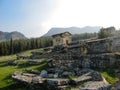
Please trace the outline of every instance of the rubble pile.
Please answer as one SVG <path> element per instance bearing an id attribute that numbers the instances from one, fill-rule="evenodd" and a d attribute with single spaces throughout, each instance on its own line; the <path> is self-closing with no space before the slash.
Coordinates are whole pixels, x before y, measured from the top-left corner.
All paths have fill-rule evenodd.
<path id="1" fill-rule="evenodd" d="M 116 66 L 116 68 L 119 68 L 120 66 L 119 67 L 120 59 L 119 61 L 120 55 L 115 53 L 116 51 L 120 51 L 119 45 L 120 41 L 119 38 L 105 38 L 107 39 L 90 40 L 92 41 L 86 40 L 88 41 L 80 41 L 76 43 L 72 43 L 65 46 L 63 45 L 54 46 L 51 50 L 51 52 L 48 52 L 47 49 L 42 52 L 32 52 L 32 55 L 27 59 L 31 59 L 29 60 L 28 60 L 30 64 L 35 64 L 33 65 L 39 64 L 42 62 L 36 59 L 46 58 L 46 62 L 49 67 L 47 70 L 36 71 L 34 70 L 27 70 L 27 72 L 18 73 L 15 72 L 12 76 L 13 80 L 14 80 L 17 82 L 24 84 L 30 84 L 34 86 L 38 85 L 47 89 L 45 90 L 63 90 L 67 88 L 72 88 L 72 86 L 77 85 L 79 85 L 80 86 L 76 89 L 79 90 L 110 90 L 111 86 L 112 85 L 107 83 L 107 82 L 102 75 L 98 72 L 94 70 L 89 69 L 91 68 L 95 68 L 103 70 L 103 69 L 108 68 L 112 66 Z M 27 58 L 24 56 L 19 56 L 18 58 Z"/>
<path id="2" fill-rule="evenodd" d="M 84 85 L 80 87 L 80 90 L 110 90 L 111 87 L 110 84 L 106 84 L 105 82 L 99 81 L 91 81 L 89 82 L 88 82 Z"/>
<path id="3" fill-rule="evenodd" d="M 45 85 L 48 90 L 54 90 L 52 89 L 59 90 L 63 90 L 68 87 L 73 87 L 71 86 L 75 85 L 83 84 L 86 85 L 79 90 L 85 90 L 87 89 L 83 89 L 87 87 L 88 87 L 88 89 L 87 90 L 100 90 L 102 90 L 98 88 L 107 88 L 104 90 L 109 90 L 110 84 L 104 82 L 102 75 L 99 72 L 95 71 L 94 71 L 90 69 L 82 69 L 78 72 L 81 74 L 78 75 L 74 73 L 76 72 L 65 71 L 61 69 L 61 70 L 57 68 L 52 68 L 48 70 L 42 70 L 39 75 L 37 72 L 37 74 L 33 74 L 33 71 L 32 73 L 28 72 L 30 73 L 25 73 L 15 72 L 12 76 L 13 80 L 22 84 L 30 84 L 35 86 L 36 84 L 43 87 L 44 87 Z M 68 77 L 71 75 L 77 76 L 78 77 L 70 78 Z M 91 88 L 91 87 L 95 89 L 90 89 L 89 88 Z M 91 81 L 91 83 L 87 83 L 89 82 Z M 66 73 L 66 78 L 65 76 Z M 61 72 L 63 73 L 60 73 Z"/>

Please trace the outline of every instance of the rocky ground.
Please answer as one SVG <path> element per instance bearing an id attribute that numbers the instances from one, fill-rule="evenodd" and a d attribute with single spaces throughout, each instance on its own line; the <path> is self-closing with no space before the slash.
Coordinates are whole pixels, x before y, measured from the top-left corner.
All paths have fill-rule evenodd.
<path id="1" fill-rule="evenodd" d="M 82 68 L 78 66 L 78 60 L 80 63 L 80 59 L 82 62 L 82 59 L 81 58 L 76 61 L 74 59 L 77 57 L 72 57 L 73 60 L 70 60 L 69 53 L 63 56 L 63 54 L 58 54 L 58 55 L 62 55 L 57 58 L 55 55 L 57 54 L 52 53 L 48 54 L 49 53 L 44 54 L 43 52 L 42 56 L 40 52 L 40 56 L 37 52 L 38 55 L 34 54 L 28 59 L 29 64 L 35 64 L 35 65 L 39 63 L 39 64 L 43 62 L 36 59 L 46 57 L 52 58 L 50 59 L 46 59 L 46 62 L 49 67 L 49 68 L 41 70 L 42 71 L 32 70 L 26 70 L 23 72 L 14 72 L 13 76 L 12 74 L 12 79 L 16 82 L 21 84 L 30 85 L 32 88 L 34 90 L 34 86 L 35 87 L 39 89 L 40 88 L 44 88 L 44 90 L 112 90 L 119 90 L 119 82 L 113 85 L 109 84 L 101 74 L 97 71 L 91 69 L 87 69 L 90 67 L 82 67 Z M 83 63 L 83 66 L 90 66 L 88 65 L 88 61 L 87 59 L 83 60 L 87 62 Z M 11 63 L 15 64 L 16 62 L 12 61 L 14 62 L 8 62 L 8 64 L 12 64 Z M 101 63 L 97 62 L 96 66 L 100 64 L 101 66 Z M 62 65 L 61 58 L 63 62 L 65 60 L 66 60 Z M 98 57 L 97 55 L 95 58 Z M 56 57 L 56 59 L 54 58 Z"/>
<path id="2" fill-rule="evenodd" d="M 34 70 L 23 72 L 14 72 L 14 74 L 12 76 L 13 80 L 15 80 L 17 82 L 24 84 L 30 84 L 34 86 L 32 87 L 36 86 L 34 87 L 40 86 L 44 88 L 45 86 L 46 90 L 54 90 L 52 89 L 59 90 L 64 90 L 68 88 L 69 89 L 73 89 L 73 86 L 77 86 L 77 88 L 74 87 L 74 89 L 83 90 L 110 90 L 111 85 L 106 82 L 103 77 L 99 72 L 89 69 L 84 69 L 76 68 L 72 70 L 64 70 L 64 68 L 62 69 L 55 67 L 57 68 L 51 68 L 47 70 L 42 70 L 41 72 Z M 77 70 L 77 74 L 76 72 Z"/>

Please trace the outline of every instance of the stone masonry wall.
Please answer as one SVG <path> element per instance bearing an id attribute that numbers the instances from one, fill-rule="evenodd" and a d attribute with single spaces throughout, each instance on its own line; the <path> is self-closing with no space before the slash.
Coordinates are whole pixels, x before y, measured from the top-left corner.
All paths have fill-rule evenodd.
<path id="1" fill-rule="evenodd" d="M 110 53 L 106 53 L 102 54 L 91 54 L 83 56 L 81 55 L 82 56 L 78 55 L 80 56 L 76 55 L 71 55 L 69 58 L 69 55 L 56 55 L 52 58 L 54 58 L 53 63 L 54 66 L 62 66 L 60 65 L 68 66 L 69 68 L 69 66 L 73 67 L 77 67 L 90 68 L 97 68 L 102 69 L 115 65 L 116 62 L 115 55 Z"/>
<path id="2" fill-rule="evenodd" d="M 80 50 L 84 50 L 81 48 L 85 48 L 87 50 L 86 53 L 89 54 L 96 54 L 105 53 L 120 52 L 120 37 L 113 37 L 109 38 L 102 39 L 92 40 L 88 40 L 80 41 L 74 44 L 70 44 L 69 47 L 69 48 L 75 50 L 73 49 Z"/>

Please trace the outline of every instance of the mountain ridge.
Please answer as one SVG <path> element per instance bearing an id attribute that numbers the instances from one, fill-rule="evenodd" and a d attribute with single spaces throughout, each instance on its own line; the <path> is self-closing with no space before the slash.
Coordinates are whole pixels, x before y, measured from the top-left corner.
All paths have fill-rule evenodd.
<path id="1" fill-rule="evenodd" d="M 42 36 L 51 36 L 51 35 L 60 33 L 68 31 L 69 32 L 72 34 L 76 34 L 87 33 L 91 33 L 98 32 L 99 31 L 101 27 L 99 26 L 90 27 L 92 26 L 87 26 L 85 27 L 80 28 L 78 27 L 70 27 L 64 28 L 54 27 L 52 28 L 45 34 Z"/>
<path id="2" fill-rule="evenodd" d="M 10 32 L 6 32 L 0 31 L 0 42 L 7 41 L 9 41 L 12 37 L 13 40 L 26 39 L 28 39 L 24 36 L 25 35 L 17 31 Z"/>

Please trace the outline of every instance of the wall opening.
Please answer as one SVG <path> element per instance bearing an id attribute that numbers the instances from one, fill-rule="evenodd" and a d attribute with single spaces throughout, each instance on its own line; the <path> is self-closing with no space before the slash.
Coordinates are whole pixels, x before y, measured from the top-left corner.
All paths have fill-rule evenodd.
<path id="1" fill-rule="evenodd" d="M 87 54 L 87 48 L 85 47 L 81 47 L 81 53 L 83 54 Z"/>
<path id="2" fill-rule="evenodd" d="M 70 44 L 69 43 L 68 39 L 67 41 L 66 39 L 66 45 Z"/>

